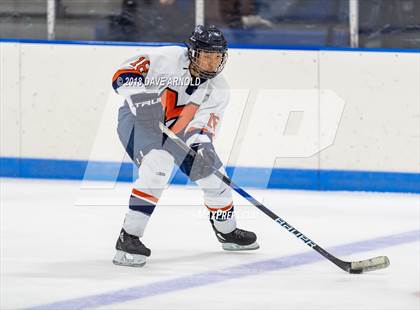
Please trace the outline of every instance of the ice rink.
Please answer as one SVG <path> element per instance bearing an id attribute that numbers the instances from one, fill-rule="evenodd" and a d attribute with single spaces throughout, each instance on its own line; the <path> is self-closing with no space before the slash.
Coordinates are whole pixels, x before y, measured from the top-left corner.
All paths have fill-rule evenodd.
<path id="1" fill-rule="evenodd" d="M 206 218 L 200 191 L 194 187 L 171 186 L 165 192 L 147 228 L 143 241 L 153 252 L 144 268 L 119 267 L 111 264 L 115 243 L 127 208 L 126 204 L 131 188 L 129 183 L 108 184 L 100 183 L 98 188 L 81 188 L 81 181 L 70 181 L 19 179 L 1 179 L 1 309 L 286 309 L 420 309 L 419 196 L 404 194 L 254 190 L 248 190 L 269 208 L 321 245 L 345 260 L 358 260 L 386 254 L 392 263 L 388 269 L 360 275 L 347 274 L 306 246 L 258 210 L 235 195 L 238 227 L 256 231 L 261 248 L 257 251 L 236 253 L 222 251 Z"/>

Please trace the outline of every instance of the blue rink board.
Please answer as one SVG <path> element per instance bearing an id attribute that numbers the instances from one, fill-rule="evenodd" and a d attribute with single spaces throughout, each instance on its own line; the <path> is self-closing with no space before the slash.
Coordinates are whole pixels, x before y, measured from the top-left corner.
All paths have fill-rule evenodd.
<path id="1" fill-rule="evenodd" d="M 227 172 L 239 186 L 258 188 L 309 190 L 336 191 L 362 191 L 385 192 L 420 193 L 420 173 L 390 172 L 364 171 L 336 170 L 296 169 L 244 167 L 227 167 Z M 35 178 L 47 179 L 92 180 L 127 182 L 133 181 L 134 166 L 130 163 L 72 160 L 0 157 L 0 177 Z M 188 183 L 187 178 L 181 171 L 175 170 L 171 183 L 180 185 Z"/>

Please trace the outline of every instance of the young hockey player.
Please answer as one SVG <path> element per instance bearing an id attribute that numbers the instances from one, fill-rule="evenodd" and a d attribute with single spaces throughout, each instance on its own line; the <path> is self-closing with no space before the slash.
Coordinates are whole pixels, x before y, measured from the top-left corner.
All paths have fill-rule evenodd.
<path id="1" fill-rule="evenodd" d="M 129 266 L 143 266 L 152 252 L 140 240 L 151 215 L 168 182 L 175 164 L 201 188 L 204 194 L 204 203 L 210 212 L 210 221 L 217 238 L 224 250 L 234 251 L 241 250 L 254 250 L 259 248 L 255 233 L 236 228 L 231 189 L 212 174 L 217 169 L 224 171 L 221 161 L 216 153 L 212 143 L 213 137 L 229 100 L 229 88 L 221 73 L 227 60 L 227 43 L 221 31 L 213 26 L 197 26 L 188 41 L 186 47 L 175 46 L 159 47 L 129 60 L 113 75 L 113 89 L 125 99 L 119 110 L 118 121 L 118 133 L 121 141 L 129 155 L 138 168 L 139 175 L 134 184 L 129 200 L 129 207 L 116 246 L 116 254 L 113 260 L 115 264 Z M 198 154 L 194 156 L 184 154 L 170 140 L 164 137 L 159 127 L 161 121 L 186 142 Z"/>

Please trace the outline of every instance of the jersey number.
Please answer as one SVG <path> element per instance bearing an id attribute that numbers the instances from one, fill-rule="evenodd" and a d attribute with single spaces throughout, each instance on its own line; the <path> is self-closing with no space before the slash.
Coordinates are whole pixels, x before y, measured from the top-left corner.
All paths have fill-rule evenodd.
<path id="1" fill-rule="evenodd" d="M 215 130 L 220 118 L 213 113 L 210 113 L 210 116 L 208 121 L 207 126 L 212 129 Z"/>

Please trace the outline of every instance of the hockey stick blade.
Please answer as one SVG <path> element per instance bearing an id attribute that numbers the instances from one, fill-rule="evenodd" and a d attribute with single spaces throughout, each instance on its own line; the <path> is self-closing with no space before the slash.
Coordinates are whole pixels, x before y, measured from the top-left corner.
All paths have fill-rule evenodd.
<path id="1" fill-rule="evenodd" d="M 385 256 L 381 256 L 361 261 L 350 262 L 342 261 L 321 247 L 284 220 L 279 217 L 240 187 L 235 184 L 231 179 L 219 171 L 217 169 L 214 173 L 218 178 L 257 208 L 284 228 L 307 245 L 346 272 L 353 274 L 357 274 L 387 268 L 390 264 L 389 259 Z M 162 123 L 158 124 L 163 133 L 167 135 L 176 145 L 187 153 L 194 155 L 197 154 L 190 147 L 173 132 Z"/>
<path id="2" fill-rule="evenodd" d="M 350 267 L 348 271 L 349 273 L 356 274 L 364 273 L 366 272 L 378 270 L 386 268 L 390 265 L 390 262 L 387 256 L 379 256 L 373 258 L 360 261 L 352 262 L 350 263 Z"/>

